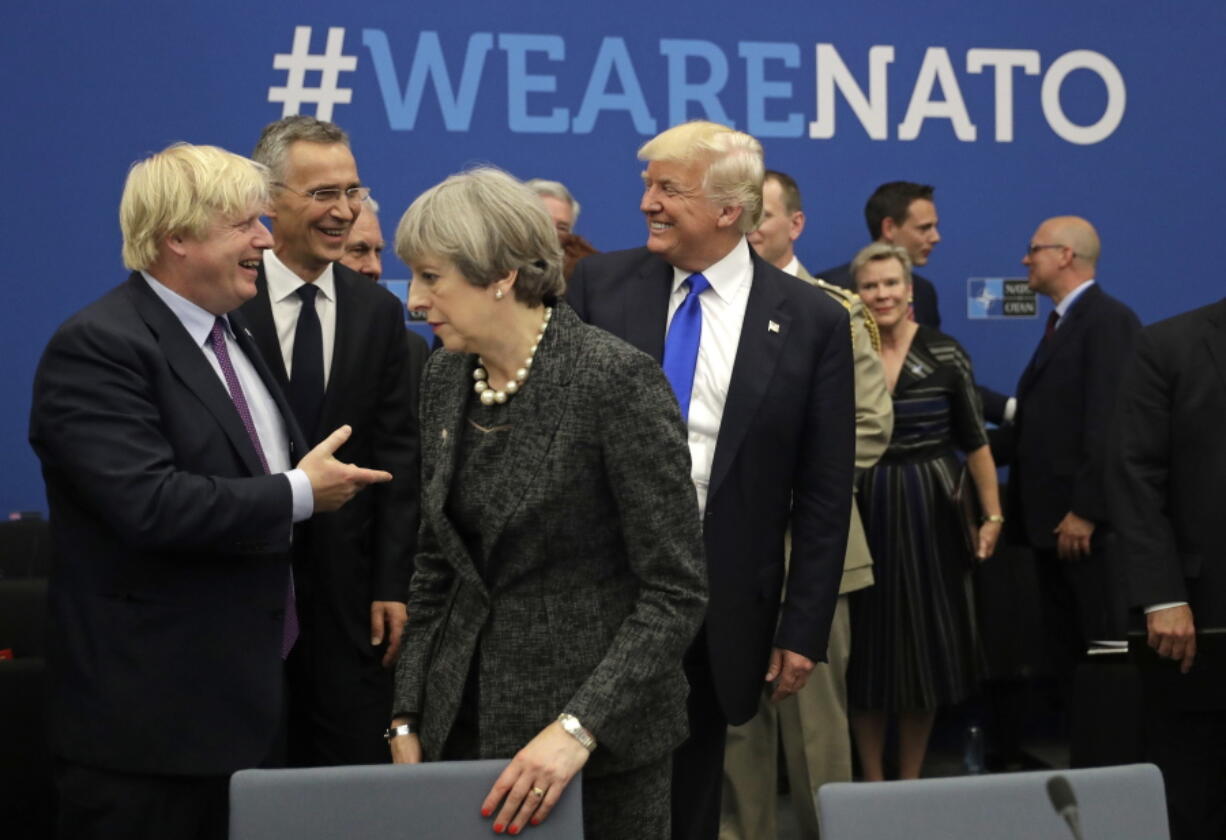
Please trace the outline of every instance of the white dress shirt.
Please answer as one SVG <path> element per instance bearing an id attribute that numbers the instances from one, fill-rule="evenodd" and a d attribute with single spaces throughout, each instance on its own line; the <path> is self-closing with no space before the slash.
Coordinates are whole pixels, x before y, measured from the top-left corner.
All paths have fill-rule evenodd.
<path id="1" fill-rule="evenodd" d="M 702 315 L 702 328 L 688 417 L 688 441 L 692 463 L 692 477 L 696 490 L 700 512 L 704 512 L 715 449 L 753 277 L 753 266 L 747 241 L 743 238 L 724 258 L 700 273 L 711 283 L 699 298 Z M 674 267 L 673 291 L 669 302 L 668 325 L 687 294 L 689 286 L 682 286 L 692 273 Z"/>
<path id="2" fill-rule="evenodd" d="M 1068 310 L 1074 303 L 1089 287 L 1095 283 L 1095 279 L 1090 279 L 1077 286 L 1065 296 L 1055 308 L 1059 317 L 1054 328 L 1058 330 L 1063 323 L 1064 317 Z"/>
<path id="3" fill-rule="evenodd" d="M 798 257 L 794 254 L 790 261 L 782 270 L 786 273 L 794 277 L 798 277 L 799 273 L 800 265 Z"/>
<path id="4" fill-rule="evenodd" d="M 302 301 L 296 291 L 306 283 L 277 257 L 272 249 L 264 250 L 263 261 L 274 323 L 285 366 L 287 377 L 292 378 L 292 360 L 297 319 L 302 307 Z M 329 263 L 325 269 L 312 283 L 319 290 L 314 301 L 322 332 L 324 384 L 326 390 L 329 379 L 335 341 L 336 323 L 336 299 L 333 263 Z"/>
<path id="5" fill-rule="evenodd" d="M 313 495 L 309 479 L 301 469 L 290 469 L 288 435 L 281 412 L 264 382 L 233 336 L 232 328 L 227 317 L 225 337 L 228 353 L 253 421 L 270 474 L 284 474 L 290 482 L 293 502 L 292 516 L 294 523 L 310 518 L 313 512 Z M 142 275 L 149 286 L 172 311 L 196 344 L 228 392 L 228 387 L 219 361 L 212 348 L 210 336 L 217 317 L 170 289 L 143 270 Z"/>

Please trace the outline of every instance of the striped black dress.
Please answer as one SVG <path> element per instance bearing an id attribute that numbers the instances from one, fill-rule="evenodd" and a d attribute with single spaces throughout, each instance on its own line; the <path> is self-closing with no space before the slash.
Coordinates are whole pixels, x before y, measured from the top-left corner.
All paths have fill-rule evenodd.
<path id="1" fill-rule="evenodd" d="M 894 393 L 894 433 L 884 458 L 858 479 L 859 503 L 874 563 L 875 585 L 851 594 L 851 648 L 848 677 L 849 703 L 859 709 L 892 711 L 929 710 L 964 699 L 975 689 L 978 655 L 969 596 L 969 559 L 951 497 L 961 465 L 955 450 L 969 452 L 988 443 L 968 355 L 954 339 L 921 325 L 906 356 Z"/>

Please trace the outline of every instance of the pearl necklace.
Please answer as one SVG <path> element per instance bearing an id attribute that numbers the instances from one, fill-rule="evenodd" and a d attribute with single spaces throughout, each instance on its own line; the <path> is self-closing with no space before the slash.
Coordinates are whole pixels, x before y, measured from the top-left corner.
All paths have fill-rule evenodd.
<path id="1" fill-rule="evenodd" d="M 551 318 L 553 310 L 551 307 L 545 307 L 543 321 L 537 336 L 522 367 L 516 370 L 513 380 L 508 381 L 502 390 L 495 390 L 489 383 L 484 359 L 478 357 L 479 366 L 473 370 L 474 389 L 483 405 L 503 404 L 507 402 L 508 398 L 518 392 L 528 377 L 537 350 Z"/>

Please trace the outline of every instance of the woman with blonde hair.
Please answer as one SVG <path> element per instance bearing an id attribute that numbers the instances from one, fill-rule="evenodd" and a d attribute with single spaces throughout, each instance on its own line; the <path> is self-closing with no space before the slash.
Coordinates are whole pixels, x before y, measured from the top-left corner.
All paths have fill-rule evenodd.
<path id="1" fill-rule="evenodd" d="M 955 339 L 916 323 L 910 315 L 911 289 L 910 261 L 903 248 L 876 242 L 859 252 L 850 267 L 858 292 L 879 326 L 883 361 L 894 407 L 894 427 L 887 453 L 858 480 L 858 499 L 874 563 L 875 585 L 851 594 L 851 647 L 848 675 L 849 716 L 865 780 L 884 779 L 883 754 L 888 715 L 898 717 L 900 778 L 919 778 L 937 707 L 965 700 L 975 688 L 978 654 L 968 587 L 972 549 L 968 546 L 963 514 L 953 498 L 963 466 L 954 451 L 962 451 L 984 515 L 975 535 L 973 553 L 979 560 L 991 556 L 1003 525 L 997 480 L 969 358 Z"/>

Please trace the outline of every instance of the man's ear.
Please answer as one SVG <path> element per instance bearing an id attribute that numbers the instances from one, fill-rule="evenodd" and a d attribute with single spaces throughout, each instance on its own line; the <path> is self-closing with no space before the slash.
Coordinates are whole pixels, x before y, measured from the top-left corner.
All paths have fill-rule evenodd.
<path id="1" fill-rule="evenodd" d="M 179 233 L 173 233 L 166 236 L 163 241 L 166 248 L 177 256 L 181 257 L 185 257 L 187 252 L 186 245 L 186 237 Z"/>
<path id="2" fill-rule="evenodd" d="M 893 244 L 898 228 L 898 224 L 891 218 L 887 216 L 882 222 L 881 231 L 881 239 L 886 242 Z"/>
<path id="3" fill-rule="evenodd" d="M 720 208 L 720 212 L 717 218 L 717 227 L 724 228 L 735 226 L 744 212 L 741 206 L 725 205 Z"/>
<path id="4" fill-rule="evenodd" d="M 803 211 L 797 211 L 791 216 L 790 234 L 790 238 L 793 242 L 797 240 L 804 230 L 805 222 L 805 215 Z"/>

